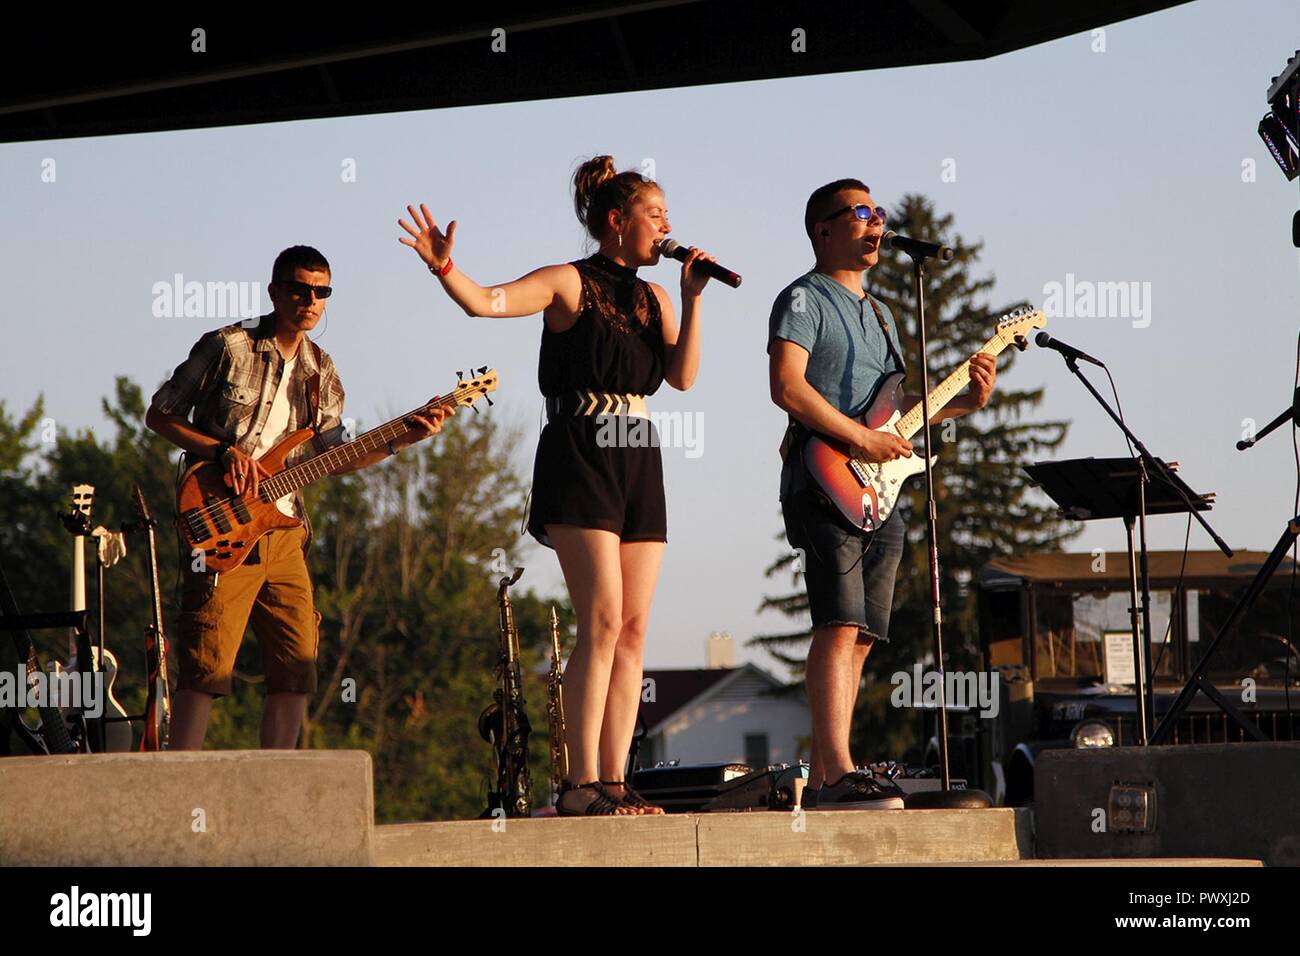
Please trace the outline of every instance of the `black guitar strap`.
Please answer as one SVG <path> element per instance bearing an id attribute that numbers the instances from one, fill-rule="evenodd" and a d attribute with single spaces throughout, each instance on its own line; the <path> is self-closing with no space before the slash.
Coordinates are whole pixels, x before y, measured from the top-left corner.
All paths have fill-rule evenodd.
<path id="1" fill-rule="evenodd" d="M 320 370 L 323 366 L 323 359 L 322 352 L 316 343 L 308 339 L 316 364 L 317 370 L 306 381 L 307 398 L 312 429 L 319 435 L 320 423 Z"/>
<path id="2" fill-rule="evenodd" d="M 867 294 L 867 298 L 878 321 L 885 338 L 891 358 L 895 364 L 896 371 L 906 375 L 905 366 L 893 343 L 887 321 L 884 316 L 881 308 L 874 298 Z"/>

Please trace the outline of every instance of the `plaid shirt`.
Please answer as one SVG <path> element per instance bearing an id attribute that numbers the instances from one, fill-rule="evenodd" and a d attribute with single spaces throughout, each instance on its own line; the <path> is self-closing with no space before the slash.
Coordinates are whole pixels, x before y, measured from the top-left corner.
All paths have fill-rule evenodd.
<path id="1" fill-rule="evenodd" d="M 251 456 L 261 436 L 286 364 L 274 341 L 272 316 L 266 315 L 254 327 L 236 323 L 205 334 L 193 347 L 188 357 L 152 397 L 152 404 L 161 414 L 190 416 L 195 427 L 206 435 L 231 443 Z M 341 418 L 345 394 L 332 359 L 321 349 L 317 360 L 317 348 L 309 343 L 299 351 L 288 388 L 289 410 L 288 432 L 315 425 L 319 433 L 290 454 L 288 465 L 309 457 L 308 447 L 320 453 L 345 441 Z M 307 387 L 308 378 L 319 372 L 319 421 L 313 423 Z M 300 496 L 296 496 L 298 513 L 305 516 Z"/>

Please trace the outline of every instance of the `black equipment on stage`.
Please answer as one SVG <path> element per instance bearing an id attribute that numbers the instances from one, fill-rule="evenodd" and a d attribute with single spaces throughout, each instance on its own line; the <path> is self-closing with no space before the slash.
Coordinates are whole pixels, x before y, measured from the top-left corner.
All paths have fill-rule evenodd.
<path id="1" fill-rule="evenodd" d="M 691 268 L 697 268 L 704 272 L 711 277 L 733 288 L 739 288 L 743 277 L 715 262 L 698 260 Z M 684 262 L 689 254 L 688 249 L 673 239 L 666 238 L 658 242 L 658 251 L 662 255 Z"/>
<path id="2" fill-rule="evenodd" d="M 649 801 L 662 807 L 669 813 L 711 812 L 729 810 L 792 810 L 795 802 L 795 781 L 806 776 L 805 766 L 782 764 L 756 770 L 742 763 L 712 763 L 693 765 L 661 764 L 651 768 L 637 770 L 632 777 L 632 786 Z"/>
<path id="3" fill-rule="evenodd" d="M 1138 748 L 1116 747 L 1048 749 L 1040 753 L 1035 770 L 1034 850 L 1039 859 L 1122 858 L 1231 858 L 1263 861 L 1266 866 L 1300 866 L 1300 830 L 1291 783 L 1300 775 L 1300 741 L 1256 743 L 1250 741 Z"/>
<path id="4" fill-rule="evenodd" d="M 1154 723 L 1154 702 L 1149 693 L 1152 681 L 1150 654 L 1150 590 L 1146 519 L 1148 513 L 1188 513 L 1199 522 L 1220 550 L 1229 558 L 1235 554 L 1199 512 L 1210 509 L 1213 495 L 1198 495 L 1173 474 L 1173 467 L 1153 456 L 1080 369 L 1076 357 L 1062 353 L 1066 365 L 1125 435 L 1135 455 L 1130 459 L 1112 459 L 1110 464 L 1127 470 L 1122 474 L 1094 473 L 1094 484 L 1097 480 L 1120 485 L 1127 479 L 1130 493 L 1111 488 L 1097 489 L 1102 496 L 1099 502 L 1082 501 L 1078 506 L 1091 514 L 1074 517 L 1123 517 L 1127 528 L 1132 605 L 1130 611 L 1133 633 L 1138 745 L 1145 746 L 1149 741 L 1150 728 Z M 1086 475 L 1066 475 L 1061 490 L 1068 494 L 1090 495 L 1092 488 L 1084 482 Z M 1137 597 L 1141 593 L 1141 634 L 1139 639 L 1137 620 Z M 1064 503 L 1046 486 L 1045 491 L 1069 512 L 1072 502 Z M 1138 549 L 1134 550 L 1133 523 L 1136 516 L 1139 537 Z M 1034 471 L 1026 468 L 1032 480 L 1037 480 Z M 1071 462 L 1056 463 L 1071 468 Z M 1147 500 L 1152 493 L 1157 496 L 1155 500 Z"/>

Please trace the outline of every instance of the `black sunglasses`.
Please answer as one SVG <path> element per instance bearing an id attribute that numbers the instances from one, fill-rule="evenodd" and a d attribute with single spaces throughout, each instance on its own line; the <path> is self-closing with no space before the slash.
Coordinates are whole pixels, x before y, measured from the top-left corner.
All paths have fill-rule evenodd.
<path id="1" fill-rule="evenodd" d="M 280 285 L 291 295 L 297 298 L 309 299 L 314 292 L 316 298 L 326 299 L 332 294 L 332 287 L 328 285 L 313 285 L 295 280 L 279 280 L 276 284 Z"/>
<path id="2" fill-rule="evenodd" d="M 870 206 L 866 204 L 856 204 L 843 207 L 824 218 L 821 222 L 826 222 L 841 215 L 850 209 L 859 220 L 870 221 L 873 217 L 878 218 L 883 225 L 887 219 L 887 212 L 882 206 Z"/>

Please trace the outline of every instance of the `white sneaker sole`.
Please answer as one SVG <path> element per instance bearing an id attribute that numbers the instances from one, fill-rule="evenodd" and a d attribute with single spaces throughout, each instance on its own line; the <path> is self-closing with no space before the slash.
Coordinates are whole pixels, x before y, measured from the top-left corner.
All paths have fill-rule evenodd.
<path id="1" fill-rule="evenodd" d="M 906 808 L 903 798 L 889 797 L 874 800 L 842 803 L 823 804 L 819 803 L 816 807 L 810 808 L 810 812 L 819 811 L 878 810 L 902 810 Z"/>

